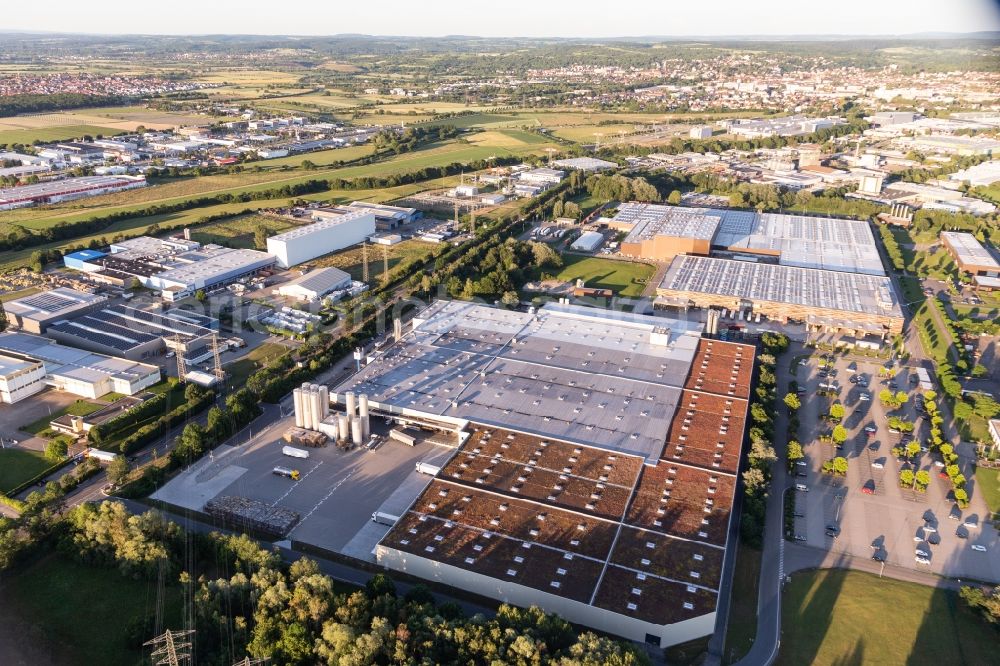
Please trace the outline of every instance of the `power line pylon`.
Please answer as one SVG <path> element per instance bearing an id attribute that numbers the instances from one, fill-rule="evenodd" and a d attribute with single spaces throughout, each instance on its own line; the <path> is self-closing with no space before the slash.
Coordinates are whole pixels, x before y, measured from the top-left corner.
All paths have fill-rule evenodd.
<path id="1" fill-rule="evenodd" d="M 382 245 L 383 257 L 383 271 L 382 278 L 384 283 L 388 283 L 388 274 L 389 270 L 388 257 L 388 250 L 386 245 Z"/>
<path id="2" fill-rule="evenodd" d="M 187 651 L 191 649 L 192 643 L 187 638 L 195 633 L 195 630 L 174 631 L 168 630 L 161 635 L 144 643 L 143 646 L 155 646 L 156 648 L 151 655 L 152 663 L 156 666 L 178 666 L 191 663 L 192 657 Z"/>
<path id="3" fill-rule="evenodd" d="M 225 374 L 222 366 L 220 354 L 218 334 L 213 334 L 212 339 L 212 348 L 214 363 L 214 373 L 216 378 L 220 384 L 223 381 Z"/>
<path id="4" fill-rule="evenodd" d="M 367 248 L 367 243 L 363 241 L 362 245 L 363 257 L 363 282 L 368 283 L 370 278 L 369 274 L 369 270 Z"/>
<path id="5" fill-rule="evenodd" d="M 185 361 L 183 355 L 183 350 L 181 340 L 179 334 L 175 334 L 172 339 L 175 346 L 174 350 L 176 355 L 178 379 L 180 382 L 184 382 L 186 374 Z"/>
<path id="6" fill-rule="evenodd" d="M 246 656 L 243 660 L 238 661 L 232 666 L 261 666 L 268 663 L 270 659 L 264 658 L 259 658 L 251 660 L 250 656 Z"/>

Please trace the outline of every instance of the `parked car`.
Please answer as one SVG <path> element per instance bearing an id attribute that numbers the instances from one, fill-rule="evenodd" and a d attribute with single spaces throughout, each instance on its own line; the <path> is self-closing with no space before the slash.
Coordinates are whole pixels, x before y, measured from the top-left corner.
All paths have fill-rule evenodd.
<path id="1" fill-rule="evenodd" d="M 880 562 L 884 562 L 886 558 L 885 554 L 881 552 L 877 552 L 872 555 L 872 560 Z"/>
<path id="2" fill-rule="evenodd" d="M 969 529 L 976 529 L 979 525 L 975 520 L 971 519 L 967 519 L 967 520 L 963 522 L 963 526 Z"/>
<path id="3" fill-rule="evenodd" d="M 804 467 L 808 465 L 807 461 L 803 460 L 798 460 L 796 463 L 797 466 Z"/>
<path id="4" fill-rule="evenodd" d="M 796 483 L 795 485 L 795 489 L 802 492 L 808 492 L 809 490 L 808 486 L 804 484 L 800 483 Z"/>
<path id="5" fill-rule="evenodd" d="M 862 392 L 859 396 L 859 400 L 862 401 L 869 401 L 872 399 L 871 398 L 870 394 L 866 392 Z"/>
<path id="6" fill-rule="evenodd" d="M 983 545 L 979 544 L 972 544 L 970 547 L 974 550 L 978 552 L 987 552 L 987 547 Z"/>
<path id="7" fill-rule="evenodd" d="M 882 469 L 884 468 L 884 464 L 880 462 L 876 461 L 871 463 L 871 467 L 875 469 Z"/>
<path id="8" fill-rule="evenodd" d="M 930 564 L 930 560 L 929 559 L 924 557 L 916 556 L 915 561 L 919 564 L 929 565 Z"/>
<path id="9" fill-rule="evenodd" d="M 802 535 L 797 534 L 793 537 L 795 541 L 807 541 L 806 537 Z"/>
<path id="10" fill-rule="evenodd" d="M 863 486 L 861 490 L 862 493 L 865 494 L 870 495 L 874 495 L 874 488 L 873 488 L 869 486 Z"/>
<path id="11" fill-rule="evenodd" d="M 876 433 L 878 428 L 874 425 L 869 425 L 864 428 L 865 432 L 872 433 Z"/>
<path id="12" fill-rule="evenodd" d="M 921 557 L 927 558 L 931 557 L 929 552 L 919 548 L 918 547 L 915 551 L 915 555 Z"/>

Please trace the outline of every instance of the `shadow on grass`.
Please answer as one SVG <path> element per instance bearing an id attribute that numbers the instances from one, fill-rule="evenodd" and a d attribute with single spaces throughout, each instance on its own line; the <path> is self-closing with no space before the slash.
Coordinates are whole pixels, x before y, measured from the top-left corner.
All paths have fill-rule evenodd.
<path id="1" fill-rule="evenodd" d="M 783 641 L 781 651 L 775 663 L 790 666 L 816 663 L 818 655 L 830 629 L 833 616 L 845 579 L 841 572 L 831 571 L 825 573 L 813 587 L 802 594 L 802 602 L 796 607 L 789 603 L 795 598 L 794 589 L 785 593 L 786 599 L 782 609 L 782 633 L 785 634 L 791 625 L 795 625 L 794 633 L 796 640 L 792 643 Z M 846 557 L 833 563 L 833 567 L 847 566 Z M 794 576 L 791 585 L 805 585 L 804 580 L 795 581 Z M 843 663 L 861 663 L 851 661 Z"/>

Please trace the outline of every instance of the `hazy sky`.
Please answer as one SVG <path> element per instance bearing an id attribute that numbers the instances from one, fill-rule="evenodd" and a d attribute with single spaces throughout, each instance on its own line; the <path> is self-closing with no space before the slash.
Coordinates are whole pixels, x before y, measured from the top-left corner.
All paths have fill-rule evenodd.
<path id="1" fill-rule="evenodd" d="M 18 0 L 3 8 L 0 29 L 100 33 L 179 34 L 252 34 L 327 35 L 342 33 L 432 36 L 444 35 L 598 37 L 660 35 L 904 34 L 930 31 L 963 32 L 1000 29 L 1000 0 L 525 0 L 474 2 L 467 0 L 291 0 L 173 0 L 163 3 L 94 0 Z"/>

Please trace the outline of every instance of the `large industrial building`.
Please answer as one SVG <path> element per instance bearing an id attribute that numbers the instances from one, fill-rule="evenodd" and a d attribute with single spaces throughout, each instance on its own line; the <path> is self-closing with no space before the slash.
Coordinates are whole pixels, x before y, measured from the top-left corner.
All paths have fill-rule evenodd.
<path id="1" fill-rule="evenodd" d="M 0 210 L 9 210 L 43 204 L 52 204 L 86 197 L 144 187 L 146 183 L 145 176 L 86 176 L 82 177 L 43 182 L 10 188 L 0 188 Z"/>
<path id="2" fill-rule="evenodd" d="M 707 255 L 711 252 L 790 266 L 881 275 L 885 274 L 872 232 L 866 221 L 724 209 L 679 207 L 653 204 L 623 203 L 608 224 L 613 228 L 628 232 L 621 246 L 621 253 L 632 257 L 666 262 L 681 254 Z"/>
<path id="3" fill-rule="evenodd" d="M 666 305 L 724 308 L 731 312 L 760 314 L 775 320 L 804 322 L 811 330 L 844 332 L 861 337 L 872 335 L 880 338 L 901 333 L 904 321 L 902 310 L 888 277 L 851 272 L 812 269 L 710 257 L 678 256 L 672 262 L 657 290 L 660 302 Z"/>
<path id="4" fill-rule="evenodd" d="M 313 224 L 297 228 L 268 238 L 267 243 L 267 251 L 275 256 L 280 267 L 287 268 L 326 254 L 360 243 L 376 232 L 376 214 L 367 209 L 357 209 L 346 212 L 326 211 L 321 210 L 313 211 L 313 218 L 319 220 Z"/>
<path id="5" fill-rule="evenodd" d="M 11 361 L 22 361 L 34 368 L 31 372 L 37 374 L 36 363 L 42 363 L 45 372 L 44 385 L 87 398 L 96 398 L 112 392 L 131 395 L 160 382 L 160 369 L 155 366 L 63 346 L 47 338 L 25 333 L 2 333 L 0 337 L 0 356 L 8 359 L 5 372 L 18 372 L 19 368 L 11 366 Z"/>
<path id="6" fill-rule="evenodd" d="M 12 326 L 31 333 L 40 334 L 45 333 L 50 324 L 91 311 L 101 307 L 107 300 L 106 296 L 92 294 L 61 287 L 7 302 L 4 306 L 9 322 Z"/>
<path id="7" fill-rule="evenodd" d="M 953 258 L 960 270 L 975 276 L 980 275 L 988 277 L 1000 277 L 1000 264 L 990 251 L 975 238 L 971 233 L 944 231 L 939 235 L 942 244 Z"/>
<path id="8" fill-rule="evenodd" d="M 136 279 L 145 287 L 159 291 L 165 300 L 174 301 L 189 297 L 199 290 L 210 291 L 248 278 L 275 265 L 277 259 L 271 254 L 248 249 L 234 249 L 212 244 L 204 245 L 185 238 L 156 238 L 143 236 L 113 243 L 110 247 L 111 254 L 92 252 L 67 254 L 65 266 L 90 273 L 97 279 L 107 283 L 127 287 Z"/>
<path id="9" fill-rule="evenodd" d="M 147 310 L 119 304 L 113 304 L 51 326 L 47 334 L 51 338 L 77 348 L 137 360 L 160 355 L 168 349 L 183 355 L 191 363 L 200 362 L 211 355 L 211 344 L 214 330 L 204 322 L 191 320 L 190 314 L 179 311 L 164 312 Z"/>
<path id="10" fill-rule="evenodd" d="M 0 354 L 0 403 L 12 404 L 37 393 L 43 390 L 46 386 L 45 381 L 46 374 L 44 366 L 41 362 L 25 357 Z"/>
<path id="11" fill-rule="evenodd" d="M 665 646 L 708 635 L 713 631 L 740 464 L 755 355 L 753 346 L 703 339 L 699 323 L 553 304 L 528 314 L 461 302 L 436 302 L 413 319 L 413 328 L 376 354 L 362 370 L 330 393 L 334 403 L 351 404 L 355 395 L 365 395 L 370 411 L 455 433 L 460 447 L 375 548 L 381 566 L 519 605 L 538 605 L 571 621 L 634 640 Z"/>

